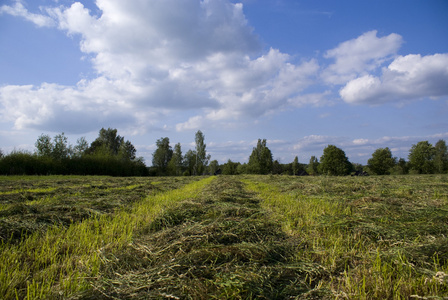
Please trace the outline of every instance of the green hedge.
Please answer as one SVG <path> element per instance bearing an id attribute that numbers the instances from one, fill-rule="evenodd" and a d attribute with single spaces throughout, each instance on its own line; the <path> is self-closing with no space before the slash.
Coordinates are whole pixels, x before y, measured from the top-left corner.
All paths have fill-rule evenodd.
<path id="1" fill-rule="evenodd" d="M 148 169 L 144 163 L 139 161 L 126 160 L 116 156 L 84 155 L 86 156 L 68 158 L 61 160 L 56 160 L 49 157 L 39 156 L 25 152 L 14 152 L 5 156 L 0 159 L 0 174 L 3 175 L 100 175 L 123 176 L 149 176 Z"/>

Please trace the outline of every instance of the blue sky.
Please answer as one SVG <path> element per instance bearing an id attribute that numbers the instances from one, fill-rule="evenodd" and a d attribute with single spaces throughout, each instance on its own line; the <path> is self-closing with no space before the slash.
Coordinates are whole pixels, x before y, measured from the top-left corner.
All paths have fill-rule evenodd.
<path id="1" fill-rule="evenodd" d="M 434 143 L 441 139 L 448 141 L 448 2 L 444 0 L 345 1 L 227 0 L 168 0 L 138 1 L 106 0 L 88 1 L 50 0 L 2 0 L 0 4 L 0 148 L 7 153 L 15 149 L 34 150 L 35 139 L 43 133 L 53 136 L 64 131 L 72 145 L 82 135 L 90 142 L 95 139 L 100 128 L 117 128 L 119 133 L 135 145 L 138 152 L 150 164 L 156 140 L 168 136 L 172 145 L 181 142 L 183 152 L 194 148 L 194 135 L 197 130 L 204 132 L 208 154 L 222 163 L 228 160 L 246 162 L 258 138 L 266 139 L 275 159 L 288 164 L 298 155 L 300 162 L 307 163 L 312 155 L 320 157 L 324 148 L 331 143 L 343 149 L 352 162 L 365 164 L 377 148 L 390 147 L 394 156 L 406 158 L 412 145 L 424 139 Z"/>

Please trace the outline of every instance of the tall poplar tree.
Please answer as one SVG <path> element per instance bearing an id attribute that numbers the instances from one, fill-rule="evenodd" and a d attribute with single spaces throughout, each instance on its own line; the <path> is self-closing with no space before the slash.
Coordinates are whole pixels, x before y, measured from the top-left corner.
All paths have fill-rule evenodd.
<path id="1" fill-rule="evenodd" d="M 292 167 L 293 175 L 297 175 L 299 171 L 299 163 L 298 158 L 296 155 L 292 164 Z"/>
<path id="2" fill-rule="evenodd" d="M 204 174 L 205 171 L 207 166 L 210 159 L 210 155 L 207 155 L 206 150 L 206 145 L 204 142 L 205 136 L 200 130 L 196 132 L 195 139 L 196 147 L 196 151 L 195 175 L 200 175 Z"/>

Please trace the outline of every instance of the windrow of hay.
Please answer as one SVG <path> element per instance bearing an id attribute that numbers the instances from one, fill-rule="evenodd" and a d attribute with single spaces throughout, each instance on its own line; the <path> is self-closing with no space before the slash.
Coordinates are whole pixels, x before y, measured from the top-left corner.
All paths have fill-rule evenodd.
<path id="1" fill-rule="evenodd" d="M 178 207 L 168 210 L 141 230 L 140 235 L 118 253 L 104 249 L 102 256 L 109 262 L 101 267 L 98 275 L 91 282 L 93 289 L 79 295 L 80 298 L 145 299 L 290 299 L 298 298 L 309 299 L 321 298 L 331 295 L 330 290 L 321 288 L 321 281 L 329 275 L 325 268 L 306 259 L 297 260 L 296 255 L 298 249 L 305 249 L 309 243 L 297 237 L 291 237 L 283 232 L 277 220 L 260 207 L 260 200 L 252 193 L 246 191 L 237 177 L 220 176 L 196 199 L 187 199 Z"/>
<path id="2" fill-rule="evenodd" d="M 150 224 L 161 213 L 176 206 L 178 202 L 187 198 L 194 198 L 213 178 L 208 178 L 203 180 L 191 183 L 177 189 L 161 192 L 148 196 L 125 209 L 116 210 L 110 214 L 101 214 L 67 226 L 49 226 L 44 232 L 38 231 L 25 236 L 19 243 L 3 242 L 0 247 L 0 294 L 3 299 L 30 299 L 67 298 L 71 295 L 90 288 L 89 280 L 97 276 L 101 266 L 109 263 L 109 259 L 102 254 L 106 251 L 118 252 L 132 242 L 136 232 L 140 232 Z"/>
<path id="3" fill-rule="evenodd" d="M 0 250 L 0 297 L 6 299 L 275 299 L 448 299 L 448 175 L 425 176 L 315 177 L 271 176 L 231 176 L 183 178 L 129 179 L 98 178 L 88 184 L 82 177 L 72 178 L 36 179 L 32 184 L 25 178 L 20 179 L 23 184 L 14 185 L 13 181 L 0 179 L 0 186 L 10 192 L 0 195 L 0 221 L 10 225 L 12 217 L 21 217 L 31 229 L 15 239 L 3 239 Z M 96 211 L 94 215 L 68 222 L 38 223 L 53 206 Z M 62 220 L 71 214 L 57 210 Z M 36 224 L 45 225 L 34 230 Z"/>
<path id="4" fill-rule="evenodd" d="M 36 232 L 44 233 L 48 228 L 56 225 L 66 227 L 92 217 L 98 217 L 102 215 L 111 215 L 123 209 L 131 209 L 132 205 L 148 195 L 178 188 L 197 179 L 192 177 L 166 178 L 160 178 L 156 185 L 146 178 L 124 178 L 93 176 L 30 176 L 26 177 L 0 176 L 0 241 L 18 243 L 25 237 Z"/>
<path id="5" fill-rule="evenodd" d="M 298 259 L 308 259 L 320 265 L 328 271 L 330 276 L 322 282 L 323 287 L 331 289 L 334 298 L 341 299 L 448 299 L 448 176 L 396 176 L 361 178 L 343 177 L 294 178 L 281 176 L 263 177 L 246 177 L 245 182 L 248 189 L 257 193 L 264 200 L 262 206 L 279 216 L 285 229 L 290 233 L 308 241 L 308 247 L 296 253 Z"/>

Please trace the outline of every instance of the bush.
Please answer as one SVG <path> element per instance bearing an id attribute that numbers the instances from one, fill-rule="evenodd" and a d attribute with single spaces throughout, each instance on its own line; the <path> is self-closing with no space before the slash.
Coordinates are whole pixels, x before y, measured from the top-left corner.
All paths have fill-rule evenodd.
<path id="1" fill-rule="evenodd" d="M 74 157 L 58 160 L 45 156 L 40 156 L 21 151 L 17 151 L 3 157 L 0 161 L 0 174 L 7 175 L 98 175 L 125 176 L 148 176 L 149 174 L 147 167 L 141 160 L 129 160 L 123 159 L 117 156 L 106 155 L 102 156 L 98 155 L 87 155 L 80 157 Z"/>

